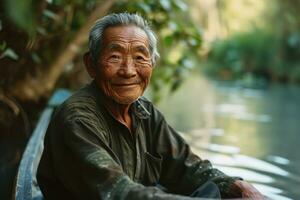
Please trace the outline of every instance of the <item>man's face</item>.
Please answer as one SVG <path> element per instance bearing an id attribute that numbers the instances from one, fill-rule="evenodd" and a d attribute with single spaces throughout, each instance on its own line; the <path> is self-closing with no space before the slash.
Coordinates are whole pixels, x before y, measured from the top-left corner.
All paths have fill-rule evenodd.
<path id="1" fill-rule="evenodd" d="M 141 29 L 135 26 L 117 26 L 107 28 L 104 33 L 104 38 L 100 55 L 96 71 L 95 78 L 98 85 L 103 91 L 105 95 L 120 104 L 129 104 L 133 102 L 143 94 L 150 80 L 152 72 L 152 66 L 147 34 Z"/>

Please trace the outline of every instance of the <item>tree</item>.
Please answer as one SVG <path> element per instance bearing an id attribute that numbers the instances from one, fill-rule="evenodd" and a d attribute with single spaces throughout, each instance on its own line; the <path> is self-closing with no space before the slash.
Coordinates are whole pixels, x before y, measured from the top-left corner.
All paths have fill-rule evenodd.
<path id="1" fill-rule="evenodd" d="M 87 37 L 89 29 L 95 20 L 110 12 L 137 12 L 149 19 L 152 23 L 153 28 L 157 31 L 160 42 L 160 47 L 161 59 L 158 67 L 155 71 L 151 87 L 154 92 L 154 99 L 157 100 L 159 96 L 161 88 L 168 84 L 170 90 L 174 90 L 179 86 L 187 72 L 193 67 L 193 62 L 201 45 L 201 30 L 197 27 L 193 25 L 189 16 L 187 4 L 182 0 L 170 0 L 158 1 L 142 0 L 124 1 L 68 0 L 26 1 L 17 4 L 16 0 L 6 0 L 1 16 L 1 20 L 3 28 L 1 35 L 4 39 L 0 44 L 1 54 L 1 87 L 4 92 L 22 101 L 37 101 L 42 98 L 48 96 L 54 89 L 57 82 L 68 65 L 76 63 L 76 58 L 81 55 L 86 48 Z"/>

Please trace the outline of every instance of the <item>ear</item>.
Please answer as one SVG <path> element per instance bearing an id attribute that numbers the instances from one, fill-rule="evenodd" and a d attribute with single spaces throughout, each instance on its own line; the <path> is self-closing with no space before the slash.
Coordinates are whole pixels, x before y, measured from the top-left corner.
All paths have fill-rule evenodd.
<path id="1" fill-rule="evenodd" d="M 91 57 L 90 52 L 86 52 L 83 56 L 83 60 L 87 71 L 91 78 L 95 78 L 96 76 L 96 69 L 94 65 L 93 64 Z"/>

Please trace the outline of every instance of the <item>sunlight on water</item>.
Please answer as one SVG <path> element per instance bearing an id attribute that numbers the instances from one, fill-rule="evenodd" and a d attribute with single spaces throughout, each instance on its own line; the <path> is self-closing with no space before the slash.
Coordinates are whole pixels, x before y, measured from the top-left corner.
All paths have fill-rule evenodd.
<path id="1" fill-rule="evenodd" d="M 258 159 L 243 155 L 239 155 L 239 149 L 235 147 L 213 144 L 208 144 L 203 146 L 199 145 L 193 145 L 193 150 L 211 161 L 215 167 L 227 174 L 231 176 L 238 176 L 242 177 L 246 180 L 253 183 L 258 190 L 268 197 L 272 199 L 284 199 L 288 200 L 289 198 L 283 195 L 284 191 L 281 189 L 271 185 L 276 182 L 272 174 L 282 177 L 289 176 L 290 173 L 284 170 L 279 167 Z"/>
<path id="2" fill-rule="evenodd" d="M 175 128 L 180 131 L 183 136 L 191 146 L 192 150 L 202 158 L 210 160 L 215 167 L 230 175 L 236 176 L 240 176 L 254 184 L 260 191 L 271 199 L 280 199 L 285 200 L 300 199 L 300 193 L 299 189 L 300 181 L 300 158 L 297 150 L 300 145 L 299 133 L 300 129 L 300 87 L 275 85 L 260 89 L 243 88 L 235 84 L 212 81 L 194 73 L 181 88 L 168 98 L 167 98 L 158 105 L 159 109 L 164 113 L 169 123 Z"/>
<path id="3" fill-rule="evenodd" d="M 245 167 L 249 167 L 249 168 L 262 171 L 275 174 L 282 176 L 289 176 L 290 174 L 290 173 L 282 169 L 281 168 L 266 162 L 258 159 L 243 155 L 235 155 L 234 158 L 238 164 L 239 163 L 241 164 L 239 165 Z"/>
<path id="4" fill-rule="evenodd" d="M 274 180 L 272 177 L 255 172 L 250 170 L 234 167 L 228 167 L 222 166 L 215 164 L 216 168 L 220 169 L 222 171 L 227 174 L 231 176 L 238 176 L 242 177 L 246 180 L 251 182 L 255 182 L 264 183 L 266 184 L 274 182 Z"/>
<path id="5" fill-rule="evenodd" d="M 232 166 L 236 166 L 240 167 L 247 168 L 273 174 L 281 176 L 288 176 L 291 174 L 290 173 L 284 170 L 279 167 L 258 159 L 243 155 L 236 155 L 230 156 L 222 154 L 210 154 L 209 157 L 212 162 L 219 165 Z M 223 153 L 227 153 L 226 151 Z"/>
<path id="6" fill-rule="evenodd" d="M 283 193 L 284 191 L 278 188 L 272 187 L 265 185 L 257 183 L 253 183 L 254 186 L 261 191 L 264 191 L 268 193 L 269 195 L 269 193 L 278 194 Z"/>
<path id="7" fill-rule="evenodd" d="M 268 198 L 272 199 L 273 200 L 292 200 L 292 199 L 285 196 L 280 195 L 271 193 L 268 193 Z"/>
<path id="8" fill-rule="evenodd" d="M 266 185 L 255 183 L 252 184 L 260 191 L 268 196 L 268 198 L 276 200 L 292 200 L 292 199 L 282 195 L 283 192 L 284 194 L 284 191 L 280 189 L 274 187 L 270 187 Z"/>
<path id="9" fill-rule="evenodd" d="M 270 156 L 267 157 L 268 160 L 275 163 L 283 165 L 287 165 L 291 162 L 287 159 L 282 157 L 270 155 Z"/>
<path id="10" fill-rule="evenodd" d="M 227 117 L 231 117 L 230 116 L 236 119 L 242 120 L 246 120 L 262 122 L 270 122 L 272 121 L 272 117 L 271 116 L 266 114 L 262 114 L 258 115 L 254 114 L 248 112 L 246 107 L 244 105 L 230 104 L 221 104 L 216 107 L 217 108 L 212 108 L 208 106 L 205 106 L 203 110 L 205 112 L 215 112 L 223 114 Z"/>
<path id="11" fill-rule="evenodd" d="M 223 145 L 217 144 L 208 144 L 206 145 L 201 145 L 200 149 L 201 148 L 203 148 L 208 150 L 217 152 L 221 152 L 225 154 L 236 154 L 240 152 L 240 149 L 236 147 Z M 196 147 L 198 147 L 196 143 L 195 146 Z"/>

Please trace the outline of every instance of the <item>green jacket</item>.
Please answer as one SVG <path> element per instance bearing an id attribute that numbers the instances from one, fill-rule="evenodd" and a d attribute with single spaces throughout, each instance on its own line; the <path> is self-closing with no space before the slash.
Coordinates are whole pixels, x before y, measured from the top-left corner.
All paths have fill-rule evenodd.
<path id="1" fill-rule="evenodd" d="M 142 97 L 131 105 L 130 112 L 133 123 L 133 134 L 122 124 L 117 121 L 103 105 L 103 95 L 94 82 L 81 89 L 73 95 L 57 109 L 46 133 L 43 154 L 38 169 L 37 176 L 39 184 L 45 199 L 124 199 L 189 199 L 187 196 L 203 184 L 210 180 L 217 184 L 221 193 L 222 197 L 230 196 L 228 188 L 235 178 L 229 177 L 213 167 L 209 161 L 200 159 L 197 155 L 192 153 L 189 146 L 184 140 L 166 121 L 161 113 L 155 108 L 151 102 Z M 155 184 L 160 184 L 168 190 L 168 194 L 159 189 Z"/>

